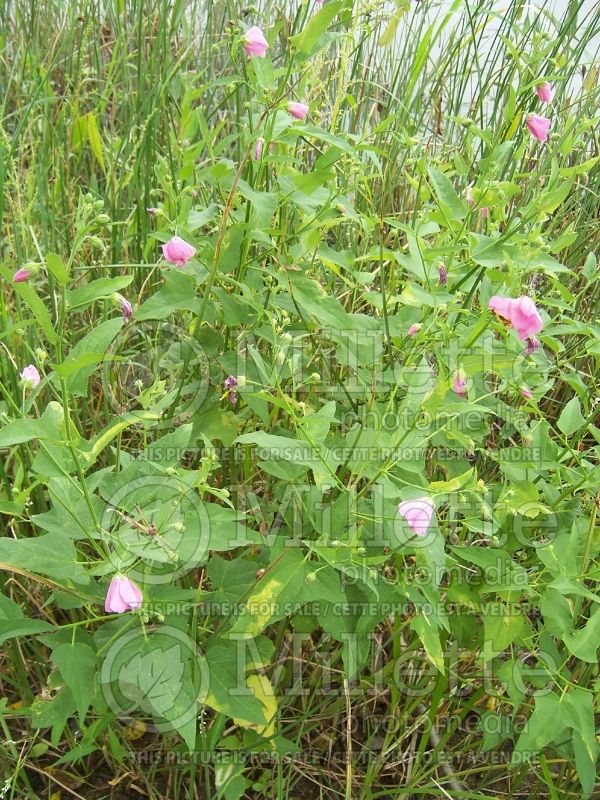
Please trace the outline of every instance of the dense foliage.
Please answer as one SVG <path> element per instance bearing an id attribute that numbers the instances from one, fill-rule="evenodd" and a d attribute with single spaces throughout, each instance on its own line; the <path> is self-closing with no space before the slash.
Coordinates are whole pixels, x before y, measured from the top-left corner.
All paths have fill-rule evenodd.
<path id="1" fill-rule="evenodd" d="M 420 3 L 349 0 L 243 4 L 121 0 L 31 3 L 2 8 L 2 274 L 0 623 L 3 798 L 48 796 L 225 798 L 260 797 L 589 797 L 594 791 L 598 750 L 594 720 L 598 699 L 600 496 L 598 196 L 598 10 L 570 1 L 562 17 L 515 0 L 499 15 L 489 2 Z"/>

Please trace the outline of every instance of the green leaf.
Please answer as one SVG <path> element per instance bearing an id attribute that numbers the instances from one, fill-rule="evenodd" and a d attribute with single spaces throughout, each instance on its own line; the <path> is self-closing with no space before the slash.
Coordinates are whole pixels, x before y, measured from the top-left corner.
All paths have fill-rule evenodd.
<path id="1" fill-rule="evenodd" d="M 515 747 L 512 763 L 521 764 L 543 750 L 549 742 L 564 742 L 564 732 L 567 727 L 571 729 L 577 770 L 582 786 L 587 793 L 592 792 L 595 779 L 595 766 L 598 755 L 598 746 L 595 736 L 594 714 L 592 693 L 577 687 L 570 687 L 568 691 L 560 696 L 553 694 L 536 695 L 534 709 Z"/>
<path id="2" fill-rule="evenodd" d="M 513 259 L 516 255 L 516 248 L 508 244 L 506 240 L 498 240 L 479 234 L 471 234 L 471 238 L 474 243 L 471 250 L 471 258 L 477 264 L 487 267 L 498 267 L 506 263 L 507 257 Z"/>
<path id="3" fill-rule="evenodd" d="M 313 49 L 321 35 L 326 31 L 333 20 L 342 8 L 345 3 L 341 0 L 336 0 L 325 4 L 317 13 L 313 15 L 300 33 L 290 37 L 290 42 L 299 52 L 307 54 L 312 53 Z"/>
<path id="4" fill-rule="evenodd" d="M 64 681 L 71 691 L 77 706 L 80 724 L 84 723 L 86 712 L 90 705 L 94 690 L 94 676 L 96 669 L 97 658 L 96 653 L 89 645 L 77 642 L 70 644 L 61 644 L 52 651 L 52 660 L 59 669 Z"/>
<path id="5" fill-rule="evenodd" d="M 527 627 L 525 615 L 517 611 L 513 612 L 510 607 L 500 603 L 490 603 L 484 605 L 484 639 L 491 644 L 492 653 L 500 653 L 516 640 L 523 635 Z"/>
<path id="6" fill-rule="evenodd" d="M 333 147 L 339 149 L 355 158 L 357 157 L 356 150 L 343 138 L 314 125 L 306 123 L 299 123 L 294 125 L 293 131 L 325 142 Z"/>
<path id="7" fill-rule="evenodd" d="M 130 284 L 133 279 L 133 275 L 129 275 L 115 278 L 100 278 L 85 285 L 66 292 L 67 301 L 71 308 L 77 308 L 86 307 L 96 300 L 108 297 L 114 293 L 119 292 Z"/>
<path id="8" fill-rule="evenodd" d="M 69 275 L 66 267 L 61 257 L 54 253 L 48 253 L 46 257 L 46 265 L 48 269 L 60 285 L 65 285 L 69 279 Z"/>
<path id="9" fill-rule="evenodd" d="M 290 605 L 297 601 L 303 588 L 305 558 L 298 546 L 288 549 L 264 574 L 246 600 L 231 629 L 231 633 L 242 634 L 244 638 L 256 637 L 270 624 L 286 616 Z"/>
<path id="10" fill-rule="evenodd" d="M 14 420 L 0 430 L 0 447 L 7 447 L 34 439 L 38 439 L 59 444 L 66 440 L 66 427 L 63 409 L 57 401 L 50 401 L 44 410 L 42 416 L 39 420 L 23 419 Z M 69 433 L 71 441 L 77 443 L 79 436 L 69 417 L 70 429 Z"/>
<path id="11" fill-rule="evenodd" d="M 82 488 L 74 478 L 54 477 L 48 481 L 48 492 L 52 502 L 52 510 L 36 515 L 31 515 L 32 522 L 38 527 L 46 531 L 66 535 L 73 540 L 84 539 L 98 535 L 93 518 Z M 101 518 L 105 508 L 104 502 L 96 495 L 90 494 L 91 506 L 95 509 L 97 519 Z"/>
<path id="12" fill-rule="evenodd" d="M 94 113 L 90 111 L 87 115 L 87 132 L 90 146 L 95 157 L 101 167 L 103 172 L 105 172 L 105 166 L 102 141 Z"/>
<path id="13" fill-rule="evenodd" d="M 90 580 L 83 568 L 82 564 L 77 561 L 77 556 L 73 543 L 66 536 L 55 533 L 49 533 L 42 536 L 15 540 L 7 537 L 0 539 L 0 567 L 8 568 L 15 567 L 59 579 L 72 579 L 85 584 Z"/>
<path id="14" fill-rule="evenodd" d="M 245 651 L 239 647 L 238 642 L 218 641 L 207 648 L 205 655 L 210 677 L 208 694 L 205 699 L 206 704 L 217 711 L 236 719 L 242 719 L 250 723 L 258 725 L 266 725 L 269 721 L 265 707 L 255 695 L 245 681 L 246 662 L 240 659 Z"/>
<path id="15" fill-rule="evenodd" d="M 411 629 L 415 631 L 421 640 L 427 656 L 442 675 L 445 673 L 444 654 L 438 630 L 431 620 L 424 614 L 419 614 L 413 618 L 410 624 Z"/>
<path id="16" fill-rule="evenodd" d="M 459 198 L 451 182 L 446 175 L 433 167 L 429 167 L 428 174 L 430 179 L 437 199 L 444 214 L 451 220 L 462 220 L 466 215 L 465 203 Z"/>
<path id="17" fill-rule="evenodd" d="M 524 730 L 516 744 L 513 754 L 513 763 L 519 764 L 542 750 L 549 742 L 558 740 L 568 723 L 560 709 L 560 700 L 558 696 L 553 694 L 538 695 L 535 699 L 535 708 L 528 720 Z M 553 724 L 548 724 L 551 719 Z"/>
<path id="18" fill-rule="evenodd" d="M 557 421 L 557 425 L 561 432 L 568 436 L 581 428 L 586 422 L 586 418 L 582 415 L 580 401 L 575 395 L 566 405 L 563 409 Z"/>
<path id="19" fill-rule="evenodd" d="M 67 375 L 67 386 L 71 394 L 82 397 L 86 396 L 88 392 L 88 381 L 96 365 L 104 359 L 105 352 L 124 324 L 121 316 L 108 320 L 95 327 L 69 351 L 62 365 L 58 365 L 56 369 Z"/>
<path id="20" fill-rule="evenodd" d="M 597 663 L 596 653 L 600 643 L 600 609 L 596 609 L 583 628 L 573 633 L 567 633 L 563 634 L 563 640 L 570 652 L 578 658 L 588 663 Z"/>
<path id="21" fill-rule="evenodd" d="M 156 413 L 148 411 L 141 410 L 139 411 L 129 412 L 117 418 L 95 437 L 87 443 L 88 449 L 84 454 L 90 465 L 95 460 L 102 451 L 117 435 L 130 426 L 147 422 L 151 422 L 159 419 L 160 415 Z"/>
<path id="22" fill-rule="evenodd" d="M 24 419 L 17 419 L 4 426 L 0 431 L 0 448 L 9 447 L 36 439 L 45 439 L 50 438 L 49 432 L 40 420 Z"/>
<path id="23" fill-rule="evenodd" d="M 199 311 L 200 303 L 195 294 L 195 282 L 192 276 L 180 271 L 170 271 L 165 273 L 165 285 L 137 309 L 135 316 L 136 320 L 163 319 L 171 315 L 174 311 L 181 310 Z"/>
<path id="24" fill-rule="evenodd" d="M 118 638 L 106 654 L 100 675 L 101 684 L 109 689 L 113 699 L 112 710 L 129 716 L 133 709 L 139 709 L 145 714 L 151 714 L 164 732 L 175 730 L 181 735 L 190 750 L 195 747 L 197 703 L 204 700 L 207 689 L 208 673 L 204 661 L 196 651 L 196 646 L 183 632 L 169 626 L 158 625 L 145 633 L 132 631 Z"/>
<path id="25" fill-rule="evenodd" d="M 43 620 L 26 618 L 21 618 L 17 619 L 0 619 L 0 645 L 6 640 L 14 637 L 27 636 L 51 631 L 55 629 L 51 624 Z"/>
<path id="26" fill-rule="evenodd" d="M 41 329 L 49 341 L 53 343 L 57 342 L 59 337 L 49 313 L 44 303 L 37 294 L 33 286 L 26 283 L 14 283 L 13 288 L 16 293 L 27 305 L 33 314 Z M 10 283 L 12 280 L 12 271 L 6 267 L 0 267 L 0 272 Z"/>

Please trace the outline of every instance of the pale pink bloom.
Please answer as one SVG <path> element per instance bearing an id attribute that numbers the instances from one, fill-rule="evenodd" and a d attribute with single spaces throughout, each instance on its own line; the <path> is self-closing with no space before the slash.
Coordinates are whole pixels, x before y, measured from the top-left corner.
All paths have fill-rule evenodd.
<path id="1" fill-rule="evenodd" d="M 473 205 L 475 201 L 474 200 L 472 193 L 472 187 L 468 185 L 465 196 L 466 201 L 469 205 Z"/>
<path id="2" fill-rule="evenodd" d="M 25 282 L 29 279 L 32 274 L 32 271 L 24 268 L 19 268 L 13 276 L 13 282 Z"/>
<path id="3" fill-rule="evenodd" d="M 523 398 L 528 400 L 532 399 L 533 395 L 532 394 L 529 390 L 528 388 L 523 386 L 520 390 L 520 393 Z"/>
<path id="4" fill-rule="evenodd" d="M 259 137 L 256 141 L 254 149 L 254 160 L 256 161 L 260 160 L 262 154 L 264 143 L 264 137 Z"/>
<path id="5" fill-rule="evenodd" d="M 406 521 L 410 530 L 414 533 L 420 536 L 425 536 L 431 522 L 435 506 L 430 497 L 423 497 L 417 499 L 404 501 L 399 504 L 398 511 Z"/>
<path id="6" fill-rule="evenodd" d="M 147 213 L 151 216 L 155 216 L 159 213 L 159 209 L 155 207 L 150 207 L 146 208 Z"/>
<path id="7" fill-rule="evenodd" d="M 481 207 L 480 212 L 480 216 L 483 218 L 487 218 L 489 215 L 489 208 L 487 207 Z"/>
<path id="8" fill-rule="evenodd" d="M 527 338 L 527 345 L 524 351 L 524 355 L 531 355 L 540 348 L 540 343 L 536 336 L 531 336 Z"/>
<path id="9" fill-rule="evenodd" d="M 122 575 L 114 575 L 108 588 L 105 601 L 105 611 L 115 613 L 122 613 L 131 609 L 137 609 L 142 605 L 143 599 L 142 593 L 138 586 L 128 578 Z"/>
<path id="10" fill-rule="evenodd" d="M 553 95 L 553 90 L 551 84 L 547 82 L 537 85 L 535 91 L 536 95 L 543 103 L 547 103 L 551 102 Z"/>
<path id="11" fill-rule="evenodd" d="M 407 333 L 408 336 L 413 336 L 417 334 L 421 329 L 422 325 L 418 323 L 414 323 L 416 324 L 411 325 L 408 330 Z"/>
<path id="12" fill-rule="evenodd" d="M 534 114 L 530 114 L 527 118 L 527 127 L 532 136 L 542 142 L 546 141 L 548 137 L 548 133 L 551 123 L 550 119 Z"/>
<path id="13" fill-rule="evenodd" d="M 269 46 L 261 29 L 256 26 L 252 26 L 244 35 L 241 40 L 247 56 L 253 56 L 264 57 Z"/>
<path id="14" fill-rule="evenodd" d="M 467 394 L 467 378 L 466 374 L 461 367 L 456 373 L 453 380 L 452 389 L 459 396 L 464 398 Z"/>
<path id="15" fill-rule="evenodd" d="M 309 106 L 303 103 L 292 101 L 290 101 L 287 107 L 288 111 L 291 115 L 297 119 L 304 121 L 305 120 L 309 110 Z"/>
<path id="16" fill-rule="evenodd" d="M 163 255 L 166 261 L 182 268 L 196 253 L 196 249 L 178 236 L 175 236 L 165 244 L 162 245 Z"/>
<path id="17" fill-rule="evenodd" d="M 505 298 L 498 296 L 494 296 L 489 300 L 488 309 L 495 312 L 499 316 L 510 321 L 511 324 L 518 334 L 521 339 L 528 339 L 541 331 L 543 326 L 542 320 L 533 300 L 527 296 L 523 296 L 516 299 Z"/>
<path id="18" fill-rule="evenodd" d="M 41 379 L 38 371 L 34 365 L 29 365 L 24 368 L 20 374 L 20 377 L 24 385 L 28 388 L 36 388 L 40 383 Z"/>

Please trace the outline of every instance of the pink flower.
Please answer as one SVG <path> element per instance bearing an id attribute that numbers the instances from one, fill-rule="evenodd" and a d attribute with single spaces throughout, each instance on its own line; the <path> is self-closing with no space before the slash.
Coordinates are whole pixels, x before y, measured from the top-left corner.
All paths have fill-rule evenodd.
<path id="1" fill-rule="evenodd" d="M 553 95 L 553 90 L 551 84 L 547 82 L 537 85 L 535 91 L 536 95 L 543 103 L 547 103 L 551 102 Z"/>
<path id="2" fill-rule="evenodd" d="M 182 268 L 197 252 L 195 248 L 179 237 L 175 236 L 165 244 L 162 245 L 163 255 L 166 261 Z"/>
<path id="3" fill-rule="evenodd" d="M 421 329 L 422 325 L 418 323 L 414 323 L 416 324 L 411 325 L 408 330 L 407 333 L 408 336 L 413 336 L 417 334 Z"/>
<path id="4" fill-rule="evenodd" d="M 550 119 L 534 114 L 528 115 L 526 124 L 531 135 L 540 141 L 545 142 L 548 137 L 548 133 L 551 123 Z"/>
<path id="5" fill-rule="evenodd" d="M 28 281 L 32 274 L 32 271 L 22 267 L 17 270 L 13 276 L 13 282 L 17 283 L 18 282 L 24 282 Z"/>
<path id="6" fill-rule="evenodd" d="M 264 57 L 269 46 L 265 38 L 261 29 L 256 26 L 252 26 L 246 33 L 241 40 L 247 56 L 253 56 Z"/>
<path id="7" fill-rule="evenodd" d="M 452 389 L 459 396 L 464 398 L 467 394 L 467 378 L 466 374 L 461 367 L 456 373 L 453 380 Z"/>
<path id="8" fill-rule="evenodd" d="M 480 212 L 481 219 L 482 218 L 487 218 L 489 215 L 489 208 L 487 207 L 481 207 Z"/>
<path id="9" fill-rule="evenodd" d="M 438 268 L 439 282 L 440 285 L 446 285 L 448 280 L 448 275 L 447 270 L 444 264 L 440 263 Z"/>
<path id="10" fill-rule="evenodd" d="M 36 388 L 40 383 L 41 379 L 38 371 L 34 365 L 29 365 L 24 368 L 20 374 L 21 379 L 25 388 Z"/>
<path id="11" fill-rule="evenodd" d="M 505 298 L 498 296 L 493 296 L 490 300 L 488 306 L 489 310 L 493 311 L 500 317 L 509 320 L 521 339 L 527 339 L 542 330 L 543 324 L 541 317 L 537 310 L 534 302 L 529 296 L 523 296 L 516 299 Z"/>
<path id="12" fill-rule="evenodd" d="M 540 343 L 536 336 L 531 336 L 527 338 L 527 345 L 524 351 L 524 355 L 532 355 L 540 347 Z"/>
<path id="13" fill-rule="evenodd" d="M 256 141 L 254 149 L 254 160 L 257 161 L 261 158 L 262 153 L 264 144 L 264 137 L 259 137 Z"/>
<path id="14" fill-rule="evenodd" d="M 532 399 L 533 395 L 532 394 L 527 387 L 523 386 L 520 390 L 520 393 L 523 398 L 528 400 Z"/>
<path id="15" fill-rule="evenodd" d="M 468 205 L 473 205 L 475 201 L 474 200 L 472 193 L 472 187 L 468 186 L 466 191 L 465 198 Z"/>
<path id="16" fill-rule="evenodd" d="M 122 613 L 128 610 L 138 608 L 142 605 L 143 597 L 140 588 L 128 578 L 121 575 L 114 575 L 108 588 L 105 601 L 105 611 L 115 613 Z"/>
<path id="17" fill-rule="evenodd" d="M 291 101 L 288 104 L 287 109 L 290 114 L 297 119 L 304 121 L 307 115 L 309 110 L 309 106 L 303 103 Z"/>
<path id="18" fill-rule="evenodd" d="M 407 500 L 400 503 L 398 507 L 398 511 L 406 521 L 410 530 L 414 533 L 420 536 L 425 536 L 430 525 L 435 506 L 432 500 L 428 496 L 413 500 Z"/>
<path id="19" fill-rule="evenodd" d="M 155 216 L 159 213 L 159 209 L 155 207 L 150 207 L 146 208 L 147 213 L 151 216 Z"/>

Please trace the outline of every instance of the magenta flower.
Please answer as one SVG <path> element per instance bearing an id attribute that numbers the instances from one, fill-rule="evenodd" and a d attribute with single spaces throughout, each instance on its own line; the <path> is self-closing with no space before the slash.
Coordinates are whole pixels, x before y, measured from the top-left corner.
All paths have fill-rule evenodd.
<path id="1" fill-rule="evenodd" d="M 455 374 L 453 381 L 452 388 L 457 395 L 464 398 L 467 394 L 467 378 L 466 374 L 462 368 L 459 368 Z"/>
<path id="2" fill-rule="evenodd" d="M 309 110 L 309 106 L 303 103 L 291 101 L 288 104 L 287 109 L 291 116 L 302 121 L 305 120 Z"/>
<path id="3" fill-rule="evenodd" d="M 527 345 L 524 351 L 524 355 L 531 355 L 539 349 L 540 343 L 536 336 L 531 336 L 527 338 Z"/>
<path id="4" fill-rule="evenodd" d="M 137 609 L 142 605 L 143 599 L 142 593 L 138 586 L 128 578 L 122 575 L 114 575 L 108 588 L 105 601 L 105 611 L 115 613 L 122 613 L 131 609 Z"/>
<path id="5" fill-rule="evenodd" d="M 179 267 L 183 267 L 190 259 L 194 257 L 197 251 L 194 247 L 179 237 L 175 236 L 165 244 L 162 245 L 163 255 L 166 261 Z"/>
<path id="6" fill-rule="evenodd" d="M 544 103 L 550 103 L 553 97 L 553 90 L 551 84 L 547 82 L 540 84 L 535 87 L 535 92 L 540 101 Z"/>
<path id="7" fill-rule="evenodd" d="M 131 303 L 124 297 L 120 297 L 119 300 L 121 307 L 123 319 L 126 324 L 133 313 L 133 307 Z"/>
<path id="8" fill-rule="evenodd" d="M 421 329 L 422 325 L 418 323 L 414 323 L 416 324 L 411 325 L 408 330 L 407 333 L 408 336 L 413 336 L 417 334 Z"/>
<path id="9" fill-rule="evenodd" d="M 33 365 L 29 365 L 24 368 L 20 374 L 20 377 L 23 384 L 24 388 L 36 388 L 40 383 L 41 379 L 37 368 Z"/>
<path id="10" fill-rule="evenodd" d="M 526 124 L 531 135 L 540 141 L 545 142 L 548 137 L 548 133 L 551 123 L 550 119 L 534 114 L 528 115 Z"/>
<path id="11" fill-rule="evenodd" d="M 418 499 L 404 501 L 400 503 L 397 510 L 401 514 L 408 524 L 409 529 L 419 536 L 425 536 L 431 522 L 435 506 L 432 500 L 426 496 Z"/>
<path id="12" fill-rule="evenodd" d="M 523 398 L 528 400 L 532 399 L 533 395 L 532 394 L 527 387 L 523 386 L 520 390 L 520 393 Z"/>
<path id="13" fill-rule="evenodd" d="M 27 282 L 33 273 L 33 271 L 22 267 L 15 272 L 13 276 L 13 282 L 17 283 L 18 282 Z"/>
<path id="14" fill-rule="evenodd" d="M 151 216 L 155 216 L 159 213 L 159 209 L 155 207 L 150 207 L 146 208 L 147 213 Z"/>
<path id="15" fill-rule="evenodd" d="M 230 374 L 225 380 L 223 386 L 227 393 L 228 391 L 228 398 L 231 404 L 234 405 L 236 404 L 238 395 L 236 389 L 238 385 L 238 381 L 236 377 Z"/>
<path id="16" fill-rule="evenodd" d="M 256 141 L 254 149 L 254 160 L 256 161 L 260 160 L 262 154 L 264 143 L 264 137 L 259 137 Z"/>
<path id="17" fill-rule="evenodd" d="M 264 57 L 269 46 L 261 29 L 256 26 L 252 26 L 244 35 L 241 40 L 247 56 L 253 56 Z"/>
<path id="18" fill-rule="evenodd" d="M 446 285 L 448 280 L 448 275 L 447 270 L 444 264 L 440 264 L 438 268 L 439 282 L 440 285 Z"/>
<path id="19" fill-rule="evenodd" d="M 518 334 L 521 339 L 526 339 L 538 333 L 542 330 L 543 324 L 542 320 L 533 300 L 527 296 L 523 296 L 516 299 L 511 299 L 498 296 L 494 296 L 489 300 L 488 309 L 495 312 L 498 316 L 509 321 Z"/>

